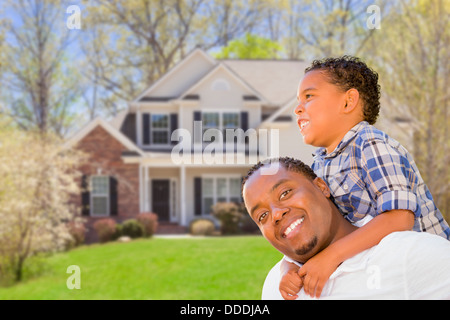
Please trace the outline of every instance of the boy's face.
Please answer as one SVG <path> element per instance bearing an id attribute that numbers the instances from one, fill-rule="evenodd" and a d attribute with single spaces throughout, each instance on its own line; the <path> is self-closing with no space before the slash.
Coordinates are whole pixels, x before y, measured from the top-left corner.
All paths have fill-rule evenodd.
<path id="1" fill-rule="evenodd" d="M 328 245 L 333 234 L 332 216 L 327 192 L 320 188 L 320 183 L 324 182 L 318 178 L 312 181 L 301 174 L 287 170 L 278 163 L 279 169 L 276 175 L 263 175 L 259 169 L 248 179 L 243 188 L 243 196 L 246 207 L 252 219 L 256 222 L 265 238 L 279 251 L 297 261 L 305 262 Z"/>
<path id="2" fill-rule="evenodd" d="M 329 153 L 335 148 L 342 138 L 342 131 L 340 117 L 341 116 L 340 109 L 346 104 L 346 94 L 338 87 L 328 82 L 326 77 L 322 71 L 315 70 L 306 73 L 298 88 L 297 99 L 299 104 L 295 110 L 297 117 L 297 122 L 305 143 L 318 147 L 325 147 Z"/>

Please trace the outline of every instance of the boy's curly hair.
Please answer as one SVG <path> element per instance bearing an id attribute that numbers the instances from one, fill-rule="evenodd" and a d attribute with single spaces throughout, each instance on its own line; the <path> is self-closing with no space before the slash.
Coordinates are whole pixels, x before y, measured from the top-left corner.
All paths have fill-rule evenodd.
<path id="1" fill-rule="evenodd" d="M 358 91 L 363 102 L 363 120 L 367 121 L 370 125 L 376 122 L 380 109 L 380 86 L 378 83 L 378 74 L 367 66 L 366 64 L 356 57 L 346 55 L 336 58 L 327 58 L 313 61 L 311 66 L 305 69 L 305 74 L 314 70 L 320 70 L 324 71 L 330 83 L 336 85 L 344 91 L 354 88 Z"/>

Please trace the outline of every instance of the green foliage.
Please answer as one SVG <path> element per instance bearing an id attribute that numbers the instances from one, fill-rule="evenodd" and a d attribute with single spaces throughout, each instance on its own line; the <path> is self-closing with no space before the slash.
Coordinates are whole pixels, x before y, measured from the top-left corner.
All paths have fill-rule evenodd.
<path id="1" fill-rule="evenodd" d="M 145 233 L 145 231 L 144 226 L 135 219 L 128 219 L 123 222 L 121 226 L 121 235 L 125 236 L 129 236 L 131 238 L 136 238 L 143 237 Z"/>
<path id="2" fill-rule="evenodd" d="M 242 38 L 230 41 L 228 45 L 222 48 L 220 52 L 215 55 L 216 58 L 221 59 L 230 59 L 228 58 L 237 59 L 280 59 L 283 49 L 281 45 L 267 38 L 262 37 L 248 33 Z"/>
<path id="3" fill-rule="evenodd" d="M 220 221 L 222 234 L 226 235 L 231 234 L 238 234 L 240 230 L 239 229 L 239 225 L 243 217 L 243 214 L 237 204 L 230 202 L 220 202 L 212 206 L 212 215 Z"/>

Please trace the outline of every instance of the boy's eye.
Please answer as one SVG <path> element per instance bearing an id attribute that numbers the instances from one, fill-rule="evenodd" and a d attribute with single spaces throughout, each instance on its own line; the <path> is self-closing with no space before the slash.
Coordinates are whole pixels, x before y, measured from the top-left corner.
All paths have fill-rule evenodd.
<path id="1" fill-rule="evenodd" d="M 311 98 L 313 96 L 310 94 L 306 94 L 305 97 L 307 99 Z"/>
<path id="2" fill-rule="evenodd" d="M 283 192 L 280 196 L 279 200 L 281 200 L 288 195 L 291 191 L 292 190 L 287 190 Z"/>

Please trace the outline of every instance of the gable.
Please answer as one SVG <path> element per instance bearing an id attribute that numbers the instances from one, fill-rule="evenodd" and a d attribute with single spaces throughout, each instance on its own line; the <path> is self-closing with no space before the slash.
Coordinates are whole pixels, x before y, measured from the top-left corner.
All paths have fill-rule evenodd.
<path id="1" fill-rule="evenodd" d="M 180 95 L 206 75 L 215 65 L 216 61 L 209 56 L 200 49 L 196 49 L 183 60 L 170 70 L 142 94 L 135 99 L 134 102 L 141 101 L 165 101 L 179 97 Z"/>
<path id="2" fill-rule="evenodd" d="M 201 97 L 202 105 L 214 107 L 220 107 L 241 106 L 243 100 L 255 100 L 264 101 L 264 99 L 259 92 L 255 90 L 223 64 L 219 64 L 208 74 L 196 84 L 183 93 L 182 97 L 195 96 Z"/>
<path id="3" fill-rule="evenodd" d="M 66 141 L 65 146 L 67 148 L 75 147 L 77 144 L 82 143 L 84 139 L 92 134 L 92 132 L 99 134 L 99 132 L 103 132 L 107 134 L 108 139 L 111 138 L 115 140 L 123 146 L 126 150 L 135 152 L 142 156 L 143 152 L 127 137 L 121 132 L 100 118 L 96 118 L 90 122 L 80 130 L 74 135 Z M 105 134 L 102 135 L 105 136 Z"/>
<path id="4" fill-rule="evenodd" d="M 264 97 L 268 101 L 274 105 L 280 106 L 284 105 L 291 99 L 296 96 L 298 85 L 304 74 L 304 70 L 308 65 L 305 61 L 291 60 L 222 60 L 221 62 L 225 65 Z"/>
<path id="5" fill-rule="evenodd" d="M 268 127 L 282 127 L 289 126 L 296 121 L 296 116 L 294 112 L 296 105 L 297 107 L 297 102 L 296 98 L 293 98 L 280 108 L 264 121 L 260 125 L 261 128 Z"/>

